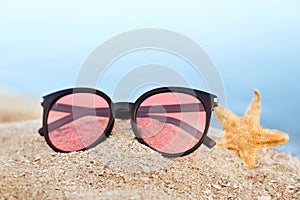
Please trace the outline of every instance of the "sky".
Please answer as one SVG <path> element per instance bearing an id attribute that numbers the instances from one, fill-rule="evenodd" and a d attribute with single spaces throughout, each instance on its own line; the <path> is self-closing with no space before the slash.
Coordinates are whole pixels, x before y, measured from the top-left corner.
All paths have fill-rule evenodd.
<path id="1" fill-rule="evenodd" d="M 28 93 L 36 94 L 34 87 L 27 78 L 33 79 L 37 82 L 42 82 L 45 76 L 51 75 L 56 76 L 54 86 L 66 83 L 63 79 L 70 80 L 77 74 L 80 67 L 91 51 L 104 41 L 113 36 L 134 29 L 152 27 L 174 30 L 191 38 L 200 44 L 206 51 L 222 74 L 225 83 L 230 81 L 231 72 L 243 69 L 245 78 L 251 83 L 259 79 L 267 79 L 272 78 L 269 72 L 273 72 L 277 76 L 286 71 L 299 73 L 297 57 L 300 49 L 299 30 L 300 19 L 298 10 L 300 5 L 299 1 L 251 1 L 244 3 L 237 1 L 188 1 L 177 3 L 173 1 L 110 1 L 104 4 L 97 1 L 36 1 L 32 0 L 26 1 L 2 1 L 0 3 L 0 25 L 1 29 L 0 48 L 1 58 L 0 65 L 2 73 L 7 75 L 2 82 L 14 88 L 18 88 L 18 82 L 27 82 L 29 87 L 21 89 Z M 64 78 L 58 73 L 61 68 L 68 70 L 70 74 L 63 74 Z M 262 74 L 255 70 L 257 67 L 262 68 Z M 275 60 L 279 64 L 280 68 L 274 66 Z M 28 71 L 33 72 L 28 75 Z M 50 88 L 45 88 L 45 92 Z"/>
<path id="2" fill-rule="evenodd" d="M 296 105 L 300 100 L 299 88 L 300 66 L 299 56 L 300 48 L 300 2 L 296 0 L 281 1 L 277 0 L 260 1 L 256 0 L 252 1 L 200 1 L 192 0 L 176 2 L 168 0 L 160 1 L 155 0 L 147 1 L 130 0 L 126 1 L 118 1 L 114 0 L 103 3 L 99 1 L 65 0 L 44 1 L 30 0 L 26 1 L 6 0 L 0 0 L 0 87 L 11 89 L 33 96 L 40 96 L 59 89 L 73 86 L 81 66 L 93 50 L 103 42 L 116 35 L 131 30 L 142 28 L 159 28 L 172 30 L 187 36 L 199 44 L 206 52 L 214 63 L 222 78 L 226 94 L 226 105 L 236 113 L 242 115 L 250 102 L 255 88 L 259 89 L 263 96 L 263 107 L 262 124 L 270 128 L 277 128 L 287 132 L 300 133 L 297 126 L 300 110 Z M 127 58 L 123 62 L 129 63 L 134 61 L 135 57 L 131 55 L 131 60 Z M 177 60 L 171 60 L 171 64 Z"/>

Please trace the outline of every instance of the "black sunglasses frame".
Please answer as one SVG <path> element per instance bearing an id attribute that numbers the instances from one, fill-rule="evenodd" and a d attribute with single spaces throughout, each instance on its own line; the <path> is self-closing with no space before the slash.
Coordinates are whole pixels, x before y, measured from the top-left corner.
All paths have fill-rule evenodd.
<path id="1" fill-rule="evenodd" d="M 211 115 L 213 108 L 218 105 L 218 101 L 217 96 L 206 92 L 194 89 L 181 87 L 161 87 L 149 91 L 141 95 L 134 103 L 128 102 L 119 102 L 113 103 L 111 99 L 104 93 L 96 89 L 88 88 L 72 88 L 59 91 L 50 94 L 43 97 L 43 101 L 41 104 L 43 108 L 43 119 L 42 128 L 38 131 L 42 137 L 43 135 L 47 143 L 54 151 L 64 153 L 68 153 L 68 151 L 63 151 L 55 147 L 50 141 L 48 133 L 47 121 L 49 113 L 52 107 L 57 101 L 59 99 L 65 96 L 70 94 L 81 93 L 86 93 L 98 95 L 102 97 L 108 103 L 110 111 L 109 122 L 101 137 L 96 141 L 87 147 L 77 151 L 82 151 L 90 149 L 96 146 L 106 139 L 111 132 L 114 125 L 115 119 L 130 119 L 132 128 L 135 135 L 137 139 L 140 143 L 145 145 L 158 152 L 162 155 L 166 157 L 178 157 L 187 155 L 195 151 L 203 143 L 206 147 L 212 148 L 216 143 L 211 139 L 207 135 L 211 119 Z M 139 108 L 141 103 L 146 99 L 153 95 L 168 92 L 174 92 L 187 94 L 196 97 L 202 104 L 204 108 L 206 115 L 206 121 L 205 128 L 202 134 L 201 138 L 195 146 L 185 152 L 172 154 L 161 152 L 153 148 L 146 143 L 139 134 L 138 128 L 136 122 L 137 112 Z"/>

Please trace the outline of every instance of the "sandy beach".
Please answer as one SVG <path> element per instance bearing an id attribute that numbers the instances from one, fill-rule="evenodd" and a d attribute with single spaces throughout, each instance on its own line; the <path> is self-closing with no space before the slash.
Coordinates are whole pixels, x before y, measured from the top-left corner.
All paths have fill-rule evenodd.
<path id="1" fill-rule="evenodd" d="M 12 99 L 5 102 L 6 106 L 1 102 L 1 115 L 5 122 L 0 123 L 0 199 L 118 199 L 261 199 L 300 199 L 300 159 L 291 156 L 269 148 L 259 150 L 258 166 L 251 170 L 232 152 L 222 147 L 217 146 L 210 150 L 202 146 L 193 154 L 185 157 L 172 159 L 165 158 L 156 152 L 137 142 L 131 129 L 129 121 L 117 120 L 113 131 L 110 137 L 96 147 L 87 151 L 66 154 L 56 153 L 48 147 L 44 139 L 36 132 L 41 126 L 40 116 L 34 114 L 24 106 L 24 102 L 20 102 L 20 108 L 9 110 Z M 209 135 L 216 139 L 224 133 L 211 127 Z M 18 109 L 23 113 L 24 118 L 19 118 Z M 39 108 L 38 103 L 32 102 L 33 107 Z"/>
<path id="2" fill-rule="evenodd" d="M 35 98 L 25 97 L 25 96 L 0 87 L 0 123 L 6 122 L 19 121 L 40 118 L 42 113 L 42 110 L 39 101 L 39 99 Z"/>

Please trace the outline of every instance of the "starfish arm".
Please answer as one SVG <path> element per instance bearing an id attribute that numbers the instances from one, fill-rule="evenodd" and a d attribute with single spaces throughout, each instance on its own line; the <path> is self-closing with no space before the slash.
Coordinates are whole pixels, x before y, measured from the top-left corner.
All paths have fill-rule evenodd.
<path id="1" fill-rule="evenodd" d="M 236 152 L 234 153 L 238 153 L 239 150 L 235 143 L 231 142 L 231 140 L 227 138 L 221 138 L 223 139 L 219 139 L 217 142 L 217 145 L 220 146 L 224 147 L 230 150 Z"/>
<path id="2" fill-rule="evenodd" d="M 261 98 L 260 94 L 258 90 L 254 90 L 254 97 L 245 114 L 243 117 L 243 119 L 247 121 L 249 123 L 258 125 L 260 122 L 261 107 L 260 102 Z"/>
<path id="3" fill-rule="evenodd" d="M 219 104 L 218 107 L 214 108 L 214 113 L 216 117 L 221 124 L 224 129 L 227 134 L 227 131 L 232 129 L 232 127 L 234 127 L 238 125 L 240 121 L 240 118 L 233 113 L 231 111 Z"/>
<path id="4" fill-rule="evenodd" d="M 220 146 L 226 147 L 228 149 L 235 149 L 234 146 L 235 148 L 234 142 L 233 144 L 231 138 L 224 136 L 226 137 L 220 138 L 222 139 L 217 140 L 217 145 Z"/>
<path id="5" fill-rule="evenodd" d="M 261 128 L 259 128 L 257 132 L 253 131 L 253 136 L 251 139 L 252 141 L 250 142 L 257 147 L 260 148 L 274 146 L 280 146 L 288 142 L 289 138 L 288 134 L 286 134 L 277 130 L 273 130 Z"/>
<path id="6" fill-rule="evenodd" d="M 246 149 L 240 150 L 238 153 L 240 158 L 246 163 L 249 169 L 253 169 L 256 165 L 256 161 L 257 149 L 253 148 L 248 148 Z"/>

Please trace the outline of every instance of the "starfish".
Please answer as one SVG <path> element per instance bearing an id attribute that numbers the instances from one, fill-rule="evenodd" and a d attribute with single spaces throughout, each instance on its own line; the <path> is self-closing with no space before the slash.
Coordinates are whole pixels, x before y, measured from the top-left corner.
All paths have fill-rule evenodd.
<path id="1" fill-rule="evenodd" d="M 213 110 L 217 118 L 223 127 L 225 132 L 225 136 L 217 142 L 218 145 L 225 147 L 236 152 L 241 159 L 246 163 L 249 169 L 256 167 L 256 163 L 257 149 L 272 146 L 279 146 L 285 144 L 289 139 L 288 135 L 284 133 L 277 130 L 273 130 L 265 129 L 260 126 L 260 115 L 261 111 L 260 100 L 260 94 L 258 90 L 254 90 L 254 97 L 252 102 L 243 117 L 239 117 L 224 107 L 220 105 Z"/>

